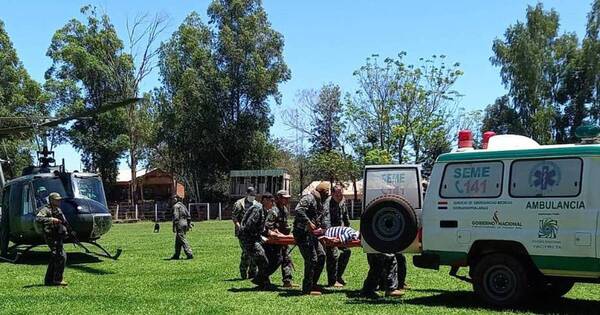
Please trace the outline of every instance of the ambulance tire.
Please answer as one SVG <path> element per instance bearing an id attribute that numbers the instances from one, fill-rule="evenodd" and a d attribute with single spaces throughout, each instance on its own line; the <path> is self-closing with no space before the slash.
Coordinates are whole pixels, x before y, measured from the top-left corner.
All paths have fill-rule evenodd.
<path id="1" fill-rule="evenodd" d="M 500 253 L 486 255 L 475 265 L 475 269 L 473 273 L 473 287 L 476 294 L 486 303 L 498 307 L 506 307 L 516 305 L 522 302 L 527 296 L 529 284 L 528 282 L 527 269 L 523 263 L 511 255 Z"/>
<path id="2" fill-rule="evenodd" d="M 386 253 L 397 253 L 407 248 L 412 244 L 416 237 L 418 232 L 418 219 L 415 211 L 408 201 L 403 197 L 396 195 L 383 195 L 373 200 L 366 206 L 365 211 L 362 215 L 360 224 L 361 236 L 366 243 L 377 252 Z"/>
<path id="3" fill-rule="evenodd" d="M 536 282 L 533 293 L 535 298 L 559 298 L 567 294 L 573 287 L 575 285 L 575 281 L 571 280 L 572 279 L 543 277 L 542 279 Z"/>

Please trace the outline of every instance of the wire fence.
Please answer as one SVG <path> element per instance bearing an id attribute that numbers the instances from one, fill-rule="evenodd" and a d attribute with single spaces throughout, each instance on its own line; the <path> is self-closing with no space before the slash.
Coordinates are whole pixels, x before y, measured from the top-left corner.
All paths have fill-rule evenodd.
<path id="1" fill-rule="evenodd" d="M 145 202 L 141 204 L 117 203 L 108 206 L 114 221 L 119 222 L 153 221 L 157 222 L 172 221 L 172 207 L 166 202 Z M 186 204 L 190 212 L 193 221 L 222 220 L 230 220 L 232 217 L 233 202 L 225 203 L 218 202 L 216 203 L 190 203 Z M 360 218 L 362 207 L 362 201 L 346 200 L 346 206 L 351 219 L 356 219 Z M 291 201 L 289 207 L 290 213 L 293 217 L 297 201 Z"/>

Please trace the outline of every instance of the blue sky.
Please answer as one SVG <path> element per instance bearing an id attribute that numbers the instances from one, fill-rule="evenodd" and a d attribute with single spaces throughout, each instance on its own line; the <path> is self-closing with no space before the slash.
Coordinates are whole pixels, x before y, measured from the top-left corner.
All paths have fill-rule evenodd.
<path id="1" fill-rule="evenodd" d="M 340 85 L 344 92 L 354 92 L 356 83 L 351 73 L 365 63 L 365 58 L 376 52 L 382 57 L 394 56 L 401 51 L 408 52 L 407 61 L 413 62 L 433 54 L 446 54 L 448 63 L 460 62 L 464 74 L 455 87 L 464 96 L 460 105 L 470 110 L 480 109 L 505 93 L 499 77 L 499 70 L 490 64 L 492 40 L 502 36 L 508 26 L 524 19 L 527 5 L 535 5 L 538 1 L 518 1 L 514 0 L 496 1 L 419 1 L 365 0 L 343 1 L 304 0 L 300 1 L 264 0 L 264 6 L 274 29 L 282 33 L 285 39 L 284 57 L 292 72 L 292 79 L 279 87 L 284 97 L 281 105 L 272 104 L 275 123 L 270 133 L 277 137 L 289 137 L 293 134 L 281 122 L 281 112 L 294 104 L 297 91 L 308 88 L 318 88 L 324 83 L 332 82 Z M 81 18 L 79 8 L 86 4 L 92 4 L 108 13 L 124 40 L 126 31 L 125 20 L 141 13 L 160 13 L 169 16 L 169 26 L 162 36 L 166 40 L 189 13 L 195 11 L 205 17 L 209 1 L 136 0 L 130 1 L 114 0 L 92 1 L 29 1 L 1 0 L 0 15 L 20 58 L 32 77 L 40 82 L 51 61 L 45 54 L 54 32 L 72 18 Z M 561 32 L 575 32 L 581 40 L 585 32 L 586 16 L 592 1 L 543 1 L 546 9 L 555 8 L 560 15 Z M 69 145 L 58 147 L 57 156 L 66 160 L 67 169 L 79 169 L 81 156 Z M 160 84 L 156 71 L 143 82 L 142 88 L 147 91 Z M 127 166 L 123 161 L 121 169 Z"/>

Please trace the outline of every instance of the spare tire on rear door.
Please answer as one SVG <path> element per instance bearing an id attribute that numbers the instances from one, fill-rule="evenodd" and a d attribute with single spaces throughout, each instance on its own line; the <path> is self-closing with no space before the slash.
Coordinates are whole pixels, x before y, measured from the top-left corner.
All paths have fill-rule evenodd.
<path id="1" fill-rule="evenodd" d="M 406 199 L 397 195 L 382 195 L 369 203 L 361 217 L 360 229 L 363 241 L 376 251 L 384 253 L 397 253 L 409 247 L 416 238 L 418 230 L 418 221 L 416 213 L 414 209 Z"/>

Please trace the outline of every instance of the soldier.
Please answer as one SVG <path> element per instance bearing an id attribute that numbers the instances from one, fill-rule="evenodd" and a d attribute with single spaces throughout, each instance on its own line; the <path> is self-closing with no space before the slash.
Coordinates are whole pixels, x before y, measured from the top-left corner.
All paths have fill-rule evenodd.
<path id="1" fill-rule="evenodd" d="M 234 225 L 235 236 L 238 237 L 241 250 L 241 255 L 239 267 L 241 279 L 253 278 L 257 272 L 256 268 L 251 261 L 245 252 L 241 239 L 239 239 L 239 231 L 241 226 L 241 222 L 247 210 L 252 206 L 258 203 L 255 199 L 255 189 L 252 187 L 248 187 L 246 197 L 240 199 L 235 202 L 233 207 L 232 218 Z"/>
<path id="2" fill-rule="evenodd" d="M 247 254 L 257 267 L 257 274 L 251 281 L 258 286 L 257 289 L 271 289 L 272 287 L 269 278 L 277 269 L 281 263 L 281 257 L 280 252 L 274 251 L 266 252 L 263 244 L 267 236 L 278 234 L 278 232 L 268 230 L 266 226 L 267 216 L 273 205 L 274 197 L 269 193 L 262 194 L 261 202 L 250 207 L 246 212 L 242 220 L 239 233 L 239 237 Z"/>
<path id="3" fill-rule="evenodd" d="M 379 296 L 376 292 L 378 285 L 380 289 L 385 291 L 385 296 L 392 297 L 400 297 L 404 295 L 404 290 L 398 290 L 397 266 L 394 254 L 368 253 L 367 256 L 369 267 L 368 275 L 363 284 L 361 291 L 361 295 L 368 298 L 379 298 Z"/>
<path id="4" fill-rule="evenodd" d="M 343 275 L 349 261 L 351 254 L 351 249 L 344 247 L 325 247 L 326 259 L 326 266 L 328 278 L 328 287 L 343 287 L 346 283 L 343 279 Z M 332 190 L 332 196 L 326 199 L 323 205 L 325 212 L 329 213 L 331 227 L 343 226 L 348 228 L 350 225 L 349 216 L 343 197 L 343 187 L 340 185 L 336 185 Z"/>
<path id="5" fill-rule="evenodd" d="M 191 216 L 189 211 L 181 201 L 178 196 L 172 196 L 173 210 L 173 231 L 176 235 L 175 240 L 175 252 L 171 259 L 174 260 L 178 260 L 180 256 L 181 251 L 182 247 L 187 259 L 193 259 L 193 252 L 191 247 L 186 237 L 186 233 L 192 228 Z"/>
<path id="6" fill-rule="evenodd" d="M 296 213 L 295 217 L 293 230 L 294 238 L 304 260 L 304 275 L 302 287 L 303 294 L 316 295 L 321 295 L 321 290 L 318 286 L 318 281 L 324 267 L 325 259 L 325 253 L 322 245 L 312 232 L 320 228 L 325 228 L 329 226 L 329 216 L 323 209 L 322 203 L 328 196 L 329 184 L 325 182 L 321 182 L 311 193 L 302 197 L 295 209 Z"/>
<path id="7" fill-rule="evenodd" d="M 60 194 L 54 192 L 49 195 L 50 204 L 41 208 L 36 217 L 36 223 L 43 225 L 44 238 L 50 250 L 50 260 L 45 277 L 44 285 L 49 286 L 66 286 L 67 284 L 63 279 L 63 275 L 67 257 L 63 247 L 64 240 L 67 234 L 67 229 L 64 215 L 59 207 L 61 199 Z"/>
<path id="8" fill-rule="evenodd" d="M 289 213 L 288 206 L 290 195 L 286 190 L 281 190 L 276 193 L 275 205 L 269 213 L 267 220 L 267 229 L 278 232 L 285 235 L 289 235 L 291 232 L 288 222 Z M 287 245 L 270 245 L 265 247 L 265 249 L 273 248 L 270 250 L 281 252 L 282 262 L 281 266 L 283 286 L 287 288 L 294 287 L 292 271 L 293 271 L 293 264 L 289 250 Z"/>

